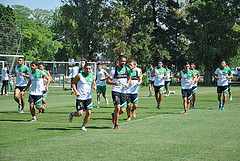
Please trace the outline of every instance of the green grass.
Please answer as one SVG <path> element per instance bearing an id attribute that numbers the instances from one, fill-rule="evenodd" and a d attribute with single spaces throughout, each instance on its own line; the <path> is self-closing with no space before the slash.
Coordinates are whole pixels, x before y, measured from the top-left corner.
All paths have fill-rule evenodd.
<path id="1" fill-rule="evenodd" d="M 201 87 L 199 92 L 198 105 L 197 103 L 198 110 L 191 110 L 188 115 L 179 114 L 182 112 L 181 97 L 179 92 L 179 88 L 174 89 L 177 91 L 176 95 L 165 98 L 161 111 L 156 109 L 153 97 L 144 97 L 147 93 L 147 88 L 142 88 L 140 102 L 138 112 L 138 119 L 125 123 L 126 113 L 121 118 L 121 130 L 112 130 L 111 119 L 110 115 L 113 110 L 112 104 L 104 105 L 99 109 L 95 109 L 92 118 L 88 127 L 88 132 L 83 132 L 78 130 L 83 118 L 75 118 L 73 123 L 68 123 L 67 118 L 69 112 L 74 110 L 75 98 L 69 94 L 69 91 L 63 91 L 59 89 L 50 89 L 49 100 L 49 108 L 46 113 L 40 115 L 39 120 L 33 124 L 28 121 L 31 119 L 30 113 L 20 114 L 16 113 L 17 107 L 11 96 L 0 97 L 0 160 L 3 161 L 115 161 L 195 161 L 236 161 L 240 160 L 240 96 L 239 87 L 234 87 L 233 90 L 234 97 L 233 101 L 227 104 L 224 112 L 217 111 L 216 88 Z"/>

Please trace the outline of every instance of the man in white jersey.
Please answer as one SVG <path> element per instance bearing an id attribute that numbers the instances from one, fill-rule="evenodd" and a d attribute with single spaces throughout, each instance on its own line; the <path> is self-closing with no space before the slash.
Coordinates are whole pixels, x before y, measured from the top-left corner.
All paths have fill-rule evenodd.
<path id="1" fill-rule="evenodd" d="M 7 95 L 8 85 L 10 76 L 9 73 L 9 68 L 8 64 L 5 64 L 5 65 L 2 69 L 1 75 L 2 74 L 1 78 L 2 80 L 1 95 Z"/>
<path id="2" fill-rule="evenodd" d="M 192 89 L 192 93 L 191 106 L 192 109 L 195 109 L 195 105 L 197 94 L 197 92 L 198 88 L 197 88 L 200 77 L 200 73 L 197 69 L 196 71 L 196 65 L 193 63 L 191 63 L 191 69 L 194 76 L 194 81 Z"/>
<path id="3" fill-rule="evenodd" d="M 21 58 L 18 58 L 17 64 L 15 68 L 16 80 L 16 84 L 14 92 L 14 99 L 18 104 L 18 112 L 20 113 L 24 113 L 24 97 L 25 96 L 21 95 L 22 90 L 27 86 L 27 80 L 29 76 L 29 68 L 25 65 L 24 64 L 24 58 L 20 57 Z"/>
<path id="4" fill-rule="evenodd" d="M 149 97 L 152 96 L 152 92 L 154 87 L 154 78 L 155 80 L 154 75 L 154 69 L 152 64 L 150 64 L 150 65 L 146 72 L 147 72 L 148 83 L 149 95 L 148 94 Z"/>
<path id="5" fill-rule="evenodd" d="M 77 117 L 81 116 L 83 111 L 85 111 L 85 117 L 83 123 L 80 130 L 87 131 L 86 126 L 87 123 L 89 122 L 91 114 L 91 110 L 93 109 L 92 98 L 92 89 L 96 90 L 96 84 L 94 78 L 94 76 L 91 70 L 92 70 L 90 65 L 86 64 L 85 65 L 83 71 L 81 72 L 76 76 L 75 77 L 72 83 L 73 90 L 76 96 L 76 111 L 69 114 L 69 120 L 71 123 L 74 116 Z"/>
<path id="6" fill-rule="evenodd" d="M 168 95 L 169 97 L 170 92 L 169 89 L 171 81 L 172 73 L 170 68 L 166 65 L 165 67 L 166 71 L 165 83 L 165 87 L 166 93 L 165 91 L 167 97 Z"/>
<path id="7" fill-rule="evenodd" d="M 37 62 L 33 62 L 29 65 L 31 66 L 31 71 L 29 75 L 29 80 L 27 86 L 23 89 L 22 94 L 23 96 L 24 94 L 24 93 L 30 86 L 29 95 L 29 100 L 30 110 L 32 117 L 32 121 L 37 121 L 37 113 L 35 112 L 35 108 L 41 111 L 42 107 L 42 100 L 44 88 L 43 85 L 43 79 L 48 79 L 48 76 L 42 71 L 38 69 L 38 64 Z"/>
<path id="8" fill-rule="evenodd" d="M 72 91 L 73 93 L 72 83 L 76 75 L 78 75 L 80 68 L 79 69 L 79 65 L 80 64 L 76 63 L 70 68 L 69 69 L 69 76 L 71 80 L 71 85 Z"/>
<path id="9" fill-rule="evenodd" d="M 43 93 L 43 103 L 42 101 L 43 105 L 41 111 L 38 112 L 43 113 L 44 113 L 45 109 L 47 108 L 47 104 L 48 90 L 49 85 L 52 80 L 52 77 L 49 71 L 45 69 L 45 65 L 44 67 L 43 63 L 39 63 L 39 70 L 40 70 L 45 73 L 46 76 L 47 74 L 47 79 L 44 78 L 43 81 L 43 85 L 42 83 L 43 87 L 43 90 L 44 88 Z"/>
<path id="10" fill-rule="evenodd" d="M 111 80 L 109 77 L 108 82 L 110 84 L 112 84 L 112 97 L 114 105 L 114 111 L 112 114 L 112 120 L 114 130 L 119 128 L 119 117 L 124 111 L 124 107 L 125 109 L 127 105 L 126 96 L 126 90 L 128 86 L 130 79 L 130 72 L 131 72 L 129 68 L 126 64 L 127 59 L 125 58 L 127 57 L 120 55 L 122 56 L 119 56 L 117 63 L 114 70 L 112 70 L 111 75 Z"/>
<path id="11" fill-rule="evenodd" d="M 226 67 L 226 62 L 224 61 L 222 61 L 220 67 L 216 69 L 215 73 L 214 71 L 215 77 L 215 78 L 217 81 L 217 89 L 218 97 L 219 107 L 218 105 L 219 110 L 223 111 L 224 110 L 224 106 L 227 99 L 227 95 L 228 89 L 229 81 L 232 77 L 232 73 L 230 69 Z"/>
<path id="12" fill-rule="evenodd" d="M 127 108 L 127 112 L 128 116 L 127 121 L 129 121 L 133 118 L 136 118 L 136 112 L 138 101 L 138 94 L 140 86 L 140 85 L 142 82 L 142 73 L 141 69 L 137 67 L 137 62 L 134 60 L 130 60 L 129 63 L 129 67 L 131 68 L 131 72 L 130 76 L 131 80 L 129 83 L 129 85 L 126 92 L 127 94 L 127 101 L 128 105 Z"/>
<path id="13" fill-rule="evenodd" d="M 163 63 L 160 61 L 159 60 L 157 67 L 154 68 L 154 78 L 155 76 L 154 85 L 155 97 L 157 104 L 157 108 L 160 109 L 160 106 L 163 99 L 164 90 L 165 80 L 166 74 L 166 70 L 163 66 Z"/>
<path id="14" fill-rule="evenodd" d="M 108 79 L 109 75 L 106 70 L 102 68 L 102 64 L 100 63 L 97 64 L 96 77 L 97 93 L 97 104 L 100 104 L 100 96 L 102 95 L 105 100 L 105 101 L 108 105 L 108 99 L 106 97 L 106 80 Z"/>
<path id="15" fill-rule="evenodd" d="M 181 89 L 182 94 L 183 102 L 184 111 L 183 114 L 186 114 L 190 108 L 191 101 L 192 95 L 192 89 L 194 82 L 194 77 L 193 73 L 190 69 L 190 65 L 187 61 L 187 63 L 185 63 L 184 68 L 181 72 L 180 70 L 180 75 L 179 75 L 181 82 L 181 87 L 182 91 Z"/>

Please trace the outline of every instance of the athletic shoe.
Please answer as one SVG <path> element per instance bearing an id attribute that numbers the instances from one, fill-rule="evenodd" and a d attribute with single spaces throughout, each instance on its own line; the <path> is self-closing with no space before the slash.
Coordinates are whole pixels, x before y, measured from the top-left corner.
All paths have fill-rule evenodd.
<path id="1" fill-rule="evenodd" d="M 155 107 L 158 109 L 160 109 L 160 105 L 159 104 Z"/>
<path id="2" fill-rule="evenodd" d="M 119 129 L 119 125 L 114 125 L 113 129 Z"/>
<path id="3" fill-rule="evenodd" d="M 82 131 L 87 132 L 87 130 L 84 125 L 83 127 L 82 125 L 81 129 Z"/>
<path id="4" fill-rule="evenodd" d="M 127 121 L 131 121 L 131 117 L 129 117 L 125 120 Z"/>
<path id="5" fill-rule="evenodd" d="M 20 110 L 19 113 L 23 114 L 25 112 L 22 110 Z"/>
<path id="6" fill-rule="evenodd" d="M 69 112 L 69 117 L 68 118 L 69 122 L 72 122 L 73 118 L 74 117 L 72 111 L 70 114 Z"/>
<path id="7" fill-rule="evenodd" d="M 33 122 L 37 121 L 37 117 L 35 116 L 33 116 L 31 122 Z"/>
<path id="8" fill-rule="evenodd" d="M 222 106 L 221 109 L 221 111 L 224 111 L 224 106 Z"/>
<path id="9" fill-rule="evenodd" d="M 233 99 L 231 95 L 229 99 L 231 102 Z"/>
<path id="10" fill-rule="evenodd" d="M 112 118 L 112 123 L 114 126 L 114 113 L 111 114 Z"/>

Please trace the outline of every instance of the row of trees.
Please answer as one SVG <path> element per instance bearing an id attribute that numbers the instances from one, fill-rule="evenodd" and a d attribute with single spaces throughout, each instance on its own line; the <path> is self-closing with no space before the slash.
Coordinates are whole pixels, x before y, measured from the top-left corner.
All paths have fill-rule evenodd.
<path id="1" fill-rule="evenodd" d="M 123 53 L 129 57 L 137 59 L 140 64 L 146 64 L 153 63 L 159 59 L 179 65 L 186 60 L 197 62 L 202 70 L 211 72 L 216 66 L 220 59 L 224 59 L 236 65 L 240 65 L 239 59 L 240 55 L 240 0 L 197 0 L 187 1 L 179 5 L 178 1 L 170 0 L 62 0 L 65 4 L 54 11 L 38 10 L 31 10 L 22 6 L 12 6 L 12 8 L 0 6 L 0 10 L 4 10 L 9 13 L 0 16 L 10 20 L 12 25 L 12 30 L 16 30 L 22 41 L 20 51 L 30 59 L 68 60 L 68 58 L 87 59 L 103 58 L 113 60 L 118 54 Z M 2 17 L 0 22 L 6 23 Z"/>

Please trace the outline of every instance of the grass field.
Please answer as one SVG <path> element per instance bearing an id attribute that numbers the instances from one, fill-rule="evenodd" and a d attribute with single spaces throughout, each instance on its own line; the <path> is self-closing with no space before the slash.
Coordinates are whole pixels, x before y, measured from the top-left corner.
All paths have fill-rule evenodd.
<path id="1" fill-rule="evenodd" d="M 112 104 L 107 105 L 103 104 L 101 108 L 95 109 L 92 118 L 88 127 L 88 132 L 79 131 L 82 118 L 75 118 L 73 123 L 68 123 L 67 118 L 69 112 L 74 110 L 75 98 L 69 94 L 71 92 L 53 88 L 50 89 L 49 100 L 49 109 L 43 114 L 41 114 L 38 121 L 33 123 L 30 122 L 31 117 L 29 112 L 22 114 L 17 113 L 17 106 L 14 102 L 11 95 L 9 96 L 0 97 L 0 161 L 204 161 L 240 161 L 240 87 L 233 87 L 233 101 L 227 104 L 224 112 L 217 111 L 216 89 L 208 87 L 201 87 L 199 91 L 199 97 L 197 107 L 199 109 L 190 111 L 188 115 L 181 115 L 182 108 L 180 92 L 179 88 L 174 87 L 177 92 L 176 95 L 168 97 L 164 100 L 161 110 L 155 109 L 154 97 L 144 97 L 147 93 L 147 88 L 142 87 L 137 119 L 129 122 L 125 122 L 126 114 L 121 117 L 121 129 L 117 130 L 112 130 L 111 119 L 110 115 L 113 110 Z"/>

